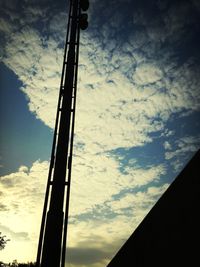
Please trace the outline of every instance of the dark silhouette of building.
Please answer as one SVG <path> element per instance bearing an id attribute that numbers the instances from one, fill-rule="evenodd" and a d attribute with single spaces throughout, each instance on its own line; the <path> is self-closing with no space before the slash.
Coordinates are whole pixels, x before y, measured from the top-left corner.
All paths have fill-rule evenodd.
<path id="1" fill-rule="evenodd" d="M 152 209 L 147 215 L 131 236 L 108 265 L 107 267 L 159 267 L 176 267 L 187 266 L 189 267 L 200 266 L 200 213 L 200 176 L 199 172 L 200 164 L 200 150 L 199 150 L 162 196 Z"/>

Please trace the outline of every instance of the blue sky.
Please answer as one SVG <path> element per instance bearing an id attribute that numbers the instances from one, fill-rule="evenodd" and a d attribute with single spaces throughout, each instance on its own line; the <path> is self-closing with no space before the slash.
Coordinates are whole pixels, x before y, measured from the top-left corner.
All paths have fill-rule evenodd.
<path id="1" fill-rule="evenodd" d="M 157 0 L 149 1 L 145 0 L 139 1 L 121 0 L 109 1 L 91 0 L 89 15 L 89 28 L 81 34 L 77 104 L 70 212 L 70 217 L 67 262 L 69 267 L 102 267 L 106 265 L 185 165 L 199 148 L 200 144 L 200 65 L 200 58 L 198 49 L 200 41 L 199 24 L 200 5 L 198 0 L 183 1 Z M 1 128 L 0 143 L 1 147 L 0 210 L 1 214 L 0 231 L 8 236 L 11 240 L 1 254 L 2 259 L 7 263 L 15 259 L 22 261 L 35 260 L 45 187 L 48 169 L 60 79 L 67 19 L 67 1 L 27 0 L 20 1 L 0 0 L 0 59 Z"/>
<path id="2" fill-rule="evenodd" d="M 0 69 L 1 73 L 1 96 L 0 104 L 1 128 L 0 138 L 1 142 L 1 175 L 11 173 L 18 170 L 22 163 L 27 166 L 31 166 L 33 162 L 39 158 L 42 160 L 48 159 L 47 155 L 50 155 L 52 131 L 39 120 L 35 118 L 35 116 L 29 112 L 27 104 L 28 102 L 24 94 L 19 89 L 22 85 L 14 73 L 4 65 L 1 63 Z"/>

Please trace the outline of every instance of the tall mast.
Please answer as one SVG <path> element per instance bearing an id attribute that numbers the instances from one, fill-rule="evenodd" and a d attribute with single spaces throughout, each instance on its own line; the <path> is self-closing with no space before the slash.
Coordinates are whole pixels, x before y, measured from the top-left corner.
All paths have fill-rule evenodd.
<path id="1" fill-rule="evenodd" d="M 89 6 L 88 0 L 70 0 L 66 41 L 64 53 L 63 67 L 62 71 L 55 127 L 50 164 L 43 210 L 38 249 L 37 258 L 36 262 L 38 267 L 64 267 L 65 263 L 65 257 L 69 206 L 72 160 L 73 144 L 76 102 L 77 77 L 78 73 L 79 40 L 80 36 L 80 28 L 84 30 L 88 27 L 87 18 L 87 14 L 81 12 L 87 10 Z"/>

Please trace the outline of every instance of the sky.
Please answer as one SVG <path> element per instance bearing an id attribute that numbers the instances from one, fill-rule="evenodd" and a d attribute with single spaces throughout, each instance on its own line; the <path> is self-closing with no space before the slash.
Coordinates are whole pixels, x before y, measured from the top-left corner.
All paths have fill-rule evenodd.
<path id="1" fill-rule="evenodd" d="M 90 0 L 89 19 L 89 28 L 81 33 L 76 116 L 70 206 L 70 214 L 66 263 L 67 267 L 103 267 L 109 262 L 174 179 L 200 147 L 200 27 L 199 23 L 200 11 L 200 2 L 196 0 L 179 1 L 173 0 L 117 0 Z M 60 0 L 0 0 L 0 175 L 0 231 L 10 239 L 4 250 L 0 251 L 0 260 L 7 262 L 17 262 L 35 261 L 52 142 L 65 41 L 67 21 L 68 1 Z"/>

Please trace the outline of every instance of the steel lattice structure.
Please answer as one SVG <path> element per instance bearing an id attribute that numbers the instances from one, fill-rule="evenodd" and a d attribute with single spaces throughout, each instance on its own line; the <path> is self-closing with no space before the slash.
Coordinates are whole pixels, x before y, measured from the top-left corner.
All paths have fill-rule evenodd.
<path id="1" fill-rule="evenodd" d="M 88 0 L 69 0 L 69 10 L 67 31 L 61 79 L 54 133 L 49 171 L 47 182 L 42 218 L 36 263 L 38 267 L 64 267 L 65 263 L 67 232 L 70 194 L 71 176 L 72 160 L 75 118 L 77 82 L 78 68 L 79 50 L 80 28 L 84 30 L 87 28 L 87 14 L 81 12 L 87 10 L 89 6 Z"/>

